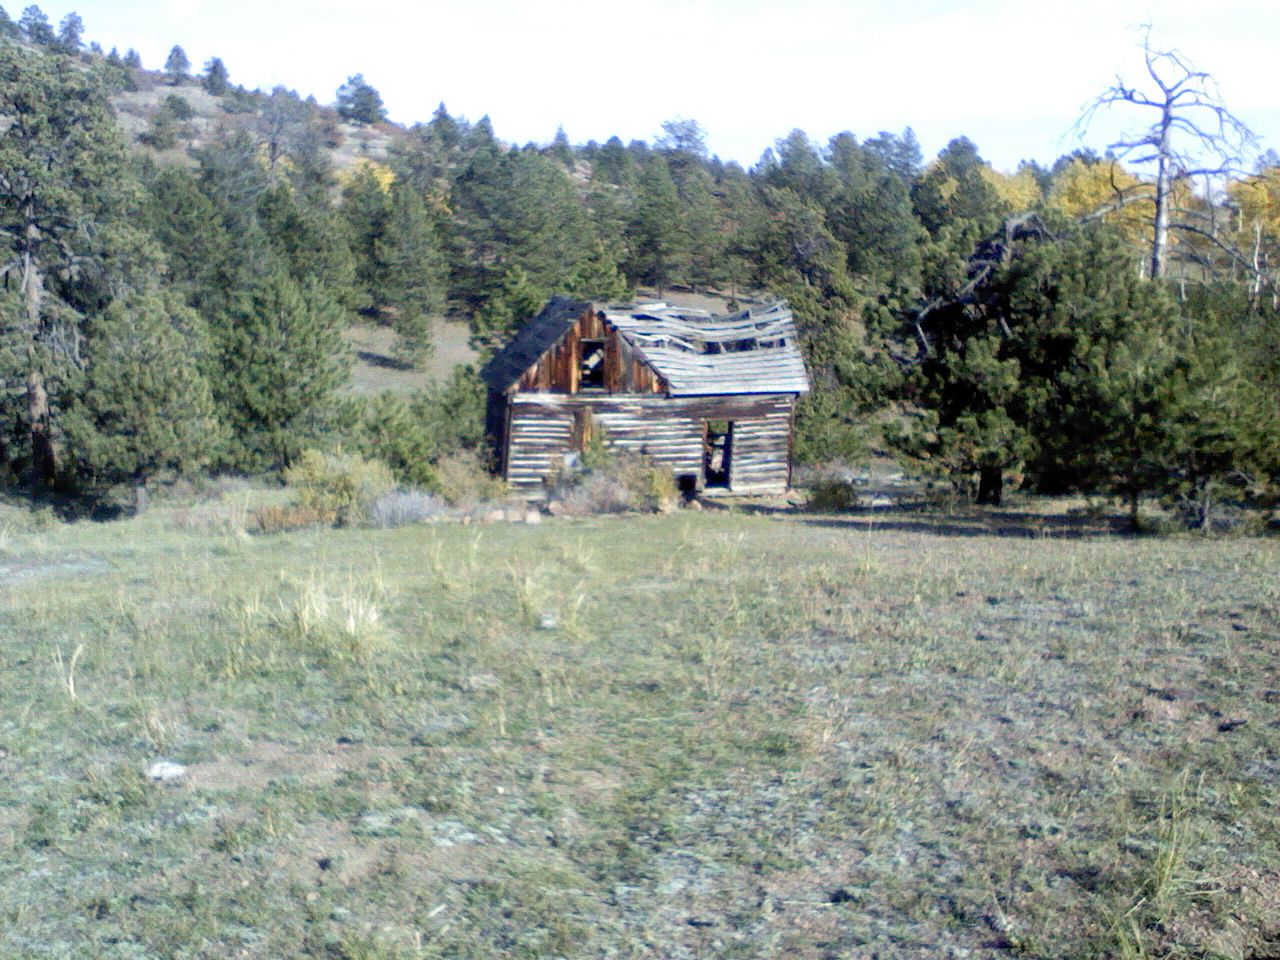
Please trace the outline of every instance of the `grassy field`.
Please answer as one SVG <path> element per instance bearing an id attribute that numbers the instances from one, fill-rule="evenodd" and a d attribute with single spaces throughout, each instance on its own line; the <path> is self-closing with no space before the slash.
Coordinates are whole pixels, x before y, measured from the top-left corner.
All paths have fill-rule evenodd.
<path id="1" fill-rule="evenodd" d="M 395 335 L 390 328 L 368 324 L 352 326 L 345 331 L 344 338 L 354 354 L 350 390 L 357 394 L 375 394 L 387 391 L 407 395 L 444 383 L 455 367 L 477 361 L 477 354 L 469 345 L 469 328 L 463 323 L 436 320 L 432 331 L 433 352 L 424 364 L 416 368 L 399 363 L 395 358 Z"/>
<path id="2" fill-rule="evenodd" d="M 654 517 L 245 536 L 234 496 L 108 525 L 39 523 L 12 511 L 0 519 L 0 957 L 17 958 L 840 957 L 1280 957 L 1280 541 L 1057 537 L 952 518 L 894 514 L 884 520 L 714 511 Z M 180 780 L 153 783 L 143 771 L 159 758 L 186 765 Z"/>

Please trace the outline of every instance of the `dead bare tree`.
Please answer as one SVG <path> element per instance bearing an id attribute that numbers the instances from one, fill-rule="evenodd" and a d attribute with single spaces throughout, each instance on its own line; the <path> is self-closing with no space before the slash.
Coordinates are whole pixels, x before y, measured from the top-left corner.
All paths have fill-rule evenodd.
<path id="1" fill-rule="evenodd" d="M 1154 87 L 1130 86 L 1121 78 L 1086 106 L 1074 129 L 1082 136 L 1099 113 L 1119 104 L 1135 107 L 1157 117 L 1150 125 L 1109 145 L 1118 157 L 1138 167 L 1155 165 L 1154 183 L 1129 196 L 1119 196 L 1110 209 L 1140 201 L 1152 203 L 1152 235 L 1149 268 L 1152 279 L 1166 276 L 1170 230 L 1179 230 L 1205 237 L 1205 229 L 1189 221 L 1171 218 L 1177 188 L 1195 178 L 1220 179 L 1240 170 L 1246 151 L 1257 144 L 1256 137 L 1245 123 L 1224 107 L 1211 74 L 1195 69 L 1179 51 L 1153 49 L 1150 24 L 1142 28 L 1142 48 L 1146 71 Z M 1232 254 L 1237 263 L 1244 260 L 1238 253 Z"/>

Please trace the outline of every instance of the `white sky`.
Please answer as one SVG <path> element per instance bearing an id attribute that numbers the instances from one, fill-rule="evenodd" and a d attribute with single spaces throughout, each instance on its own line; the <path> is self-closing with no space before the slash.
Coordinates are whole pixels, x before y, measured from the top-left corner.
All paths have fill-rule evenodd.
<path id="1" fill-rule="evenodd" d="M 223 58 L 234 82 L 267 89 L 279 83 L 328 103 L 347 76 L 359 72 L 380 91 L 395 122 L 426 120 L 439 102 L 474 121 L 487 112 L 502 140 L 547 142 L 561 124 L 575 144 L 616 135 L 652 141 L 665 118 L 696 118 L 707 131 L 711 151 L 749 167 L 776 140 L 798 126 L 819 142 L 844 129 L 864 138 L 913 126 L 928 160 L 953 137 L 966 134 L 997 167 L 1011 170 L 1022 157 L 1047 163 L 1082 143 L 1068 132 L 1084 104 L 1120 75 L 1133 82 L 1143 78 L 1137 25 L 1150 21 L 1156 47 L 1177 49 L 1217 78 L 1223 100 L 1261 136 L 1264 147 L 1280 148 L 1280 86 L 1273 66 L 1280 43 L 1280 4 L 1273 0 L 858 0 L 460 0 L 419 2 L 327 0 L 82 0 L 40 6 L 55 24 L 72 9 L 86 21 L 86 39 L 140 52 L 147 67 L 157 69 L 177 42 L 197 67 L 213 55 Z M 1119 128 L 1099 121 L 1084 142 L 1101 152 Z M 6 8 L 15 19 L 29 0 L 10 0 Z"/>

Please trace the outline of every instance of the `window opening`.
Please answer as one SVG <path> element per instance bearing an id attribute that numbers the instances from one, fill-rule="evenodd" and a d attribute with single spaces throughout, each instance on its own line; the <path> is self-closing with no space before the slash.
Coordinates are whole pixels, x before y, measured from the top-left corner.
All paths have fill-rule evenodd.
<path id="1" fill-rule="evenodd" d="M 605 349 L 606 341 L 602 339 L 582 339 L 581 344 L 581 362 L 579 382 L 579 390 L 605 390 Z"/>

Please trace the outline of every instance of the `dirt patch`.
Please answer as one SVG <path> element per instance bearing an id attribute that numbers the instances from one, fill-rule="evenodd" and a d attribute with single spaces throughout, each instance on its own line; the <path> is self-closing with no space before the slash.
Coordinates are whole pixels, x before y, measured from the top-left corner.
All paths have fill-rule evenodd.
<path id="1" fill-rule="evenodd" d="M 192 789 L 231 791 L 246 789 L 263 789 L 274 781 L 293 780 L 312 785 L 333 783 L 346 773 L 390 763 L 398 763 L 410 752 L 407 748 L 373 747 L 361 744 L 339 744 L 323 749 L 302 749 L 278 743 L 264 742 L 255 744 L 247 754 L 238 757 L 193 763 L 189 765 L 185 781 Z"/>
<path id="2" fill-rule="evenodd" d="M 0 564 L 0 587 L 18 585 L 42 580 L 105 574 L 110 568 L 106 561 L 96 557 L 75 557 L 46 561 Z"/>

